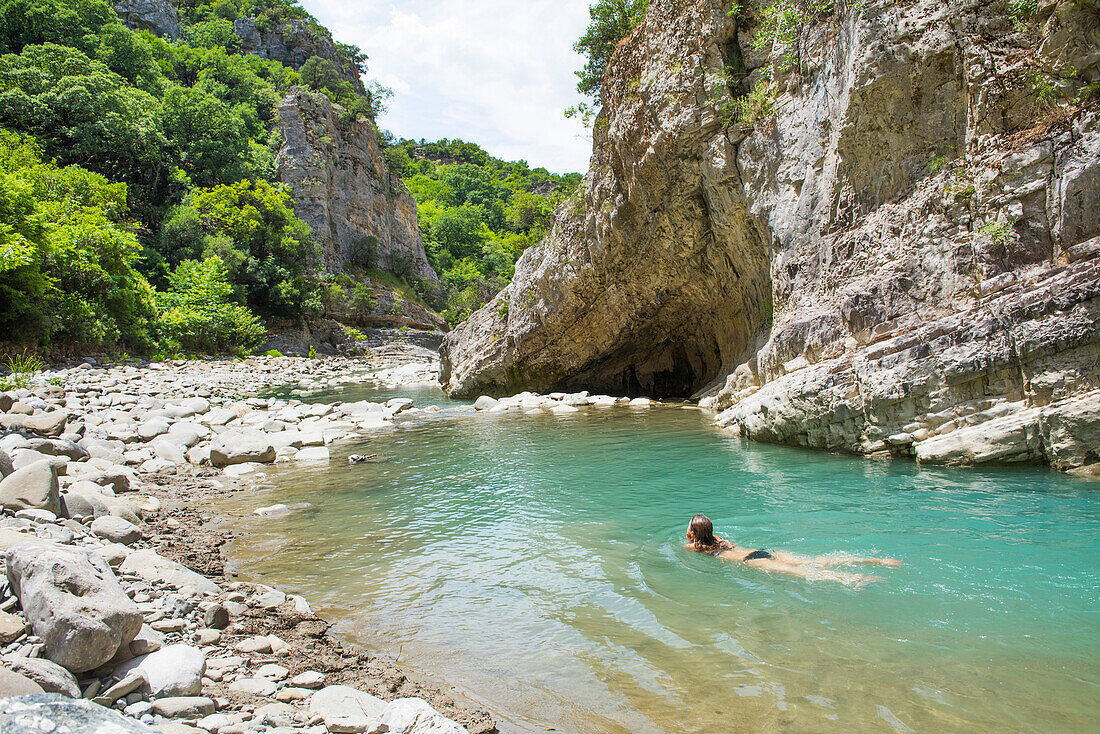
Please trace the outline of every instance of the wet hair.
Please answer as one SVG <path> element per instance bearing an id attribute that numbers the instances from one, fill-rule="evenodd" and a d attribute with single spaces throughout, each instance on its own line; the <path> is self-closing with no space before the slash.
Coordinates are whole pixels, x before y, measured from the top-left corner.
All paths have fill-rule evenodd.
<path id="1" fill-rule="evenodd" d="M 714 535 L 712 522 L 706 515 L 696 514 L 692 518 L 689 524 L 689 529 L 693 535 L 693 545 L 697 550 L 708 551 L 722 550 L 733 547 L 730 543 L 718 540 Z"/>

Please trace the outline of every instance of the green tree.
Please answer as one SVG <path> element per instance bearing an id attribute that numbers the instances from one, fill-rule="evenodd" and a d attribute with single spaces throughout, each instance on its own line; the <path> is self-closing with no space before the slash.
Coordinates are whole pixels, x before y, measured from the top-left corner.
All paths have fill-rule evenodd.
<path id="1" fill-rule="evenodd" d="M 200 260 L 184 260 L 168 276 L 170 287 L 166 293 L 157 294 L 157 306 L 161 313 L 158 323 L 158 330 L 165 347 L 172 351 L 184 350 L 206 352 L 243 352 L 259 347 L 266 335 L 266 330 L 253 313 L 232 300 L 233 288 L 227 281 L 225 266 L 218 257 L 213 256 Z"/>
<path id="2" fill-rule="evenodd" d="M 319 296 L 313 286 L 318 254 L 307 225 L 295 216 L 289 194 L 285 187 L 261 179 L 196 189 L 170 215 L 164 226 L 160 247 L 168 262 L 173 263 L 192 256 L 199 247 L 196 221 L 201 229 L 201 246 L 204 259 L 216 254 L 226 266 L 229 281 L 243 300 L 256 312 L 266 316 L 289 317 L 321 307 Z"/>
<path id="3" fill-rule="evenodd" d="M 119 76 L 78 50 L 50 43 L 25 47 L 20 55 L 0 55 L 0 126 L 35 136 L 48 155 L 68 164 L 81 164 L 116 181 L 121 180 L 139 188 L 140 196 L 149 196 L 165 183 L 166 141 L 159 124 L 160 105 L 155 97 L 130 85 Z"/>
<path id="4" fill-rule="evenodd" d="M 484 225 L 481 211 L 476 207 L 466 204 L 457 207 L 446 209 L 432 222 L 430 234 L 431 241 L 455 259 L 459 259 L 474 256 L 480 253 L 485 237 L 483 233 Z"/>
<path id="5" fill-rule="evenodd" d="M 31 139 L 0 129 L 0 328 L 13 336 L 47 342 L 55 337 L 98 344 L 123 342 L 132 345 L 148 344 L 148 321 L 152 314 L 152 287 L 133 267 L 141 249 L 130 224 L 123 219 L 126 209 L 126 185 L 109 183 L 104 177 L 76 166 L 61 167 L 41 160 L 41 151 Z"/>
<path id="6" fill-rule="evenodd" d="M 88 51 L 94 44 L 95 36 L 104 25 L 117 22 L 117 16 L 107 0 L 0 0 L 0 53 L 20 53 L 24 47 L 51 42 Z"/>
<path id="7" fill-rule="evenodd" d="M 574 50 L 588 58 L 584 68 L 576 73 L 579 80 L 577 87 L 578 91 L 592 98 L 597 107 L 602 104 L 601 89 L 604 73 L 617 44 L 630 33 L 643 20 L 648 7 L 648 0 L 599 0 L 589 9 L 591 21 L 584 34 L 574 45 Z"/>
<path id="8" fill-rule="evenodd" d="M 222 101 L 198 88 L 173 86 L 164 96 L 162 117 L 164 134 L 173 144 L 179 165 L 197 185 L 206 186 L 238 180 L 248 173 L 249 138 L 246 133 L 244 120 Z"/>
<path id="9" fill-rule="evenodd" d="M 303 83 L 318 91 L 327 91 L 334 99 L 342 93 L 342 80 L 338 71 L 331 61 L 317 56 L 312 56 L 303 64 L 299 70 Z"/>
<path id="10" fill-rule="evenodd" d="M 187 39 L 192 45 L 206 47 L 220 47 L 231 53 L 238 51 L 240 47 L 240 40 L 233 29 L 233 23 L 223 18 L 214 18 L 210 20 L 198 23 L 187 29 Z"/>

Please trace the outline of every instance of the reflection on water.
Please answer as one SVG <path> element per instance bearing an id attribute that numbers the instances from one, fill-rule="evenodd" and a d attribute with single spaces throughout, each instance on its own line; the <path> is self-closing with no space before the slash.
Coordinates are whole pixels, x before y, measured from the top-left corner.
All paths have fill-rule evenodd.
<path id="1" fill-rule="evenodd" d="M 304 594 L 343 631 L 463 687 L 505 717 L 504 730 L 597 732 L 1083 730 L 1096 728 L 1100 670 L 1100 613 L 1095 600 L 1100 578 L 1100 508 L 1093 485 L 1039 469 L 963 471 L 921 469 L 908 462 L 879 462 L 745 443 L 713 428 L 703 413 L 666 406 L 649 410 L 595 409 L 566 416 L 428 414 L 335 452 L 330 468 L 281 468 L 275 490 L 232 500 L 244 509 L 274 502 L 311 501 L 314 511 L 280 519 L 248 520 L 253 530 L 234 550 L 246 570 Z M 685 523 L 694 512 L 707 512 L 719 531 L 746 545 L 813 554 L 835 551 L 902 557 L 904 567 L 879 571 L 887 581 L 858 590 L 778 576 L 682 550 Z M 391 461 L 348 466 L 342 458 L 351 453 L 379 453 Z"/>

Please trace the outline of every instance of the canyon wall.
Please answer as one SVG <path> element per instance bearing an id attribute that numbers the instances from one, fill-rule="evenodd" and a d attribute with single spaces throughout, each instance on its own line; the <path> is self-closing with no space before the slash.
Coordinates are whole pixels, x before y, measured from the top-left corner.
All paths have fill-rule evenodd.
<path id="1" fill-rule="evenodd" d="M 416 203 L 399 179 L 389 173 L 371 120 L 349 118 L 323 94 L 296 87 L 277 107 L 277 124 L 284 142 L 276 160 L 278 180 L 290 186 L 297 215 L 312 228 L 314 240 L 320 244 L 326 271 L 341 273 L 349 266 L 373 267 L 437 284 L 438 278 L 428 262 L 418 225 Z"/>
<path id="2" fill-rule="evenodd" d="M 562 207 L 548 239 L 522 256 L 512 285 L 444 340 L 443 381 L 455 396 L 562 388 L 697 398 L 717 411 L 719 423 L 755 439 L 862 453 L 910 455 L 927 462 L 1042 461 L 1067 469 L 1100 461 L 1100 3 L 1042 0 L 1032 18 L 1011 17 L 1006 3 L 971 0 L 868 0 L 815 13 L 808 3 L 788 0 L 792 8 L 806 10 L 796 34 L 761 44 L 766 19 L 758 3 L 731 13 L 728 1 L 653 0 L 645 21 L 615 50 L 605 78 L 589 171 L 576 198 Z"/>

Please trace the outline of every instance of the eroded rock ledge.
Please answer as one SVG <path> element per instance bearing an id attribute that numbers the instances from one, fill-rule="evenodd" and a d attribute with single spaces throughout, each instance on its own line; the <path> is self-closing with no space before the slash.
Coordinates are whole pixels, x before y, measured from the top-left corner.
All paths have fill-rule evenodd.
<path id="1" fill-rule="evenodd" d="M 521 257 L 513 284 L 443 341 L 443 382 L 454 395 L 582 388 L 635 395 L 696 397 L 720 412 L 719 422 L 757 439 L 856 452 L 910 454 L 925 462 L 1044 461 L 1065 468 L 1100 462 L 1100 239 L 1100 104 L 1082 86 L 1100 80 L 1100 17 L 1094 4 L 1041 1 L 1036 18 L 1018 27 L 999 3 L 876 0 L 817 17 L 801 34 L 801 54 L 786 72 L 775 62 L 786 49 L 753 50 L 757 22 L 751 8 L 731 18 L 727 1 L 654 0 L 646 20 L 613 56 L 603 89 L 604 108 L 595 124 L 593 158 L 580 195 L 560 210 L 550 237 Z M 775 111 L 750 127 L 730 122 L 731 103 L 749 91 L 772 90 Z"/>

